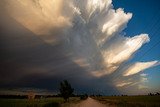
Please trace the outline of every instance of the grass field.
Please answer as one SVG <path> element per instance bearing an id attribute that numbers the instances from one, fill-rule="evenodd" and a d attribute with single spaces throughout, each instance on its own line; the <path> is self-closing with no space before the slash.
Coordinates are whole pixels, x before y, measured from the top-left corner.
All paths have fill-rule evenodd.
<path id="1" fill-rule="evenodd" d="M 62 98 L 56 97 L 55 98 L 37 99 L 32 100 L 24 99 L 0 99 L 0 107 L 60 107 L 61 103 L 64 107 L 65 105 L 64 100 Z M 74 103 L 76 103 L 80 101 L 80 99 L 78 98 L 70 98 L 69 102 Z M 66 104 L 67 106 L 67 103 Z"/>
<path id="2" fill-rule="evenodd" d="M 160 107 L 160 96 L 109 96 L 107 97 L 94 97 L 94 99 L 98 100 L 103 103 L 105 103 L 103 104 L 107 103 L 111 105 L 116 105 L 118 107 Z"/>
<path id="3" fill-rule="evenodd" d="M 92 97 L 95 99 L 99 101 L 104 104 L 108 104 L 117 106 L 118 107 L 160 107 L 160 96 L 105 96 L 107 97 L 101 96 L 103 97 Z M 69 105 L 73 103 L 77 103 L 81 101 L 80 98 L 76 97 L 74 97 L 70 98 L 69 102 L 65 104 L 63 99 L 59 97 L 54 97 L 56 98 L 50 98 L 36 99 L 32 100 L 24 99 L 0 99 L 0 107 L 69 107 Z"/>

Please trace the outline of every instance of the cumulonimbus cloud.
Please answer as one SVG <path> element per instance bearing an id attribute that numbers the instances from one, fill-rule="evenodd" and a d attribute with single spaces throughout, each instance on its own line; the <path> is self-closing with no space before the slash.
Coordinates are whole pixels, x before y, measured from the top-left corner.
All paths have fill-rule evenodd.
<path id="1" fill-rule="evenodd" d="M 69 49 L 69 57 L 76 63 L 88 70 L 92 76 L 99 77 L 111 74 L 119 68 L 121 64 L 129 60 L 137 50 L 141 48 L 142 45 L 150 41 L 148 34 L 140 34 L 132 37 L 128 37 L 122 33 L 127 26 L 127 24 L 132 17 L 132 13 L 125 13 L 122 8 L 115 10 L 112 4 L 112 0 L 44 0 L 4 0 L 7 10 L 11 17 L 12 17 L 27 28 L 36 34 L 49 44 L 53 44 L 56 41 L 60 39 L 64 42 L 67 52 Z M 146 69 L 157 65 L 158 61 L 153 61 L 149 62 L 138 62 L 132 65 L 121 74 L 124 76 L 129 76 L 140 72 Z M 131 82 L 126 82 L 120 83 L 116 86 L 121 87 L 132 84 Z"/>

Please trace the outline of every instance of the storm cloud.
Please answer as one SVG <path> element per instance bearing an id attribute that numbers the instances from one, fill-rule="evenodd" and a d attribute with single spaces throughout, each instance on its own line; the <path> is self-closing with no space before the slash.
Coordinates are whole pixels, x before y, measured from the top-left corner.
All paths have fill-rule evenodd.
<path id="1" fill-rule="evenodd" d="M 136 62 L 132 64 L 126 62 L 133 58 L 136 51 L 140 49 L 142 45 L 150 41 L 148 34 L 137 34 L 136 36 L 128 37 L 123 31 L 127 26 L 127 24 L 132 17 L 132 13 L 127 13 L 121 8 L 115 10 L 111 0 L 38 0 L 2 0 L 1 5 L 2 10 L 0 14 L 1 34 L 1 60 L 1 87 L 11 87 L 9 86 L 26 87 L 51 88 L 50 84 L 54 83 L 53 87 L 55 91 L 60 80 L 67 79 L 72 82 L 79 92 L 97 92 L 107 94 L 113 89 L 112 93 L 120 93 L 122 88 L 131 87 L 135 86 L 135 90 L 138 90 L 142 88 L 141 82 L 142 84 L 145 80 L 139 73 L 151 67 L 159 65 L 159 61 L 143 62 Z M 100 91 L 98 87 L 102 87 Z M 97 84 L 92 84 L 93 82 Z"/>

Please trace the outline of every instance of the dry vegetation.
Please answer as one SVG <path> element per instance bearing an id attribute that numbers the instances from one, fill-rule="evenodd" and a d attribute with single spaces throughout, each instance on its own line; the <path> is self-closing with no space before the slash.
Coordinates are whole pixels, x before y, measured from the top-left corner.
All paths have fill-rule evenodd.
<path id="1" fill-rule="evenodd" d="M 65 107 L 69 105 L 71 103 L 78 103 L 80 100 L 81 99 L 77 97 L 73 97 L 69 99 L 69 102 L 65 103 L 64 104 L 64 100 L 62 98 L 58 97 L 53 97 L 55 98 L 51 98 L 35 99 L 30 100 L 26 99 L 0 99 L 0 107 L 61 107 L 59 106 L 63 107 L 61 106 Z"/>
<path id="2" fill-rule="evenodd" d="M 105 97 L 94 97 L 94 99 L 98 100 L 102 103 L 112 105 L 116 105 L 118 107 L 160 107 L 160 96 L 109 96 Z"/>

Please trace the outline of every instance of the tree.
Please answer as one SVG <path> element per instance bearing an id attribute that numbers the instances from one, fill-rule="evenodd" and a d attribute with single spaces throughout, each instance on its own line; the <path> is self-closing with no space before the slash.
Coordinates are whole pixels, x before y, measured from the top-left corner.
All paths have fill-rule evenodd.
<path id="1" fill-rule="evenodd" d="M 69 81 L 65 80 L 64 81 L 60 83 L 60 95 L 65 99 L 63 100 L 68 101 L 69 97 L 71 97 L 72 94 L 74 90 L 68 82 Z"/>

